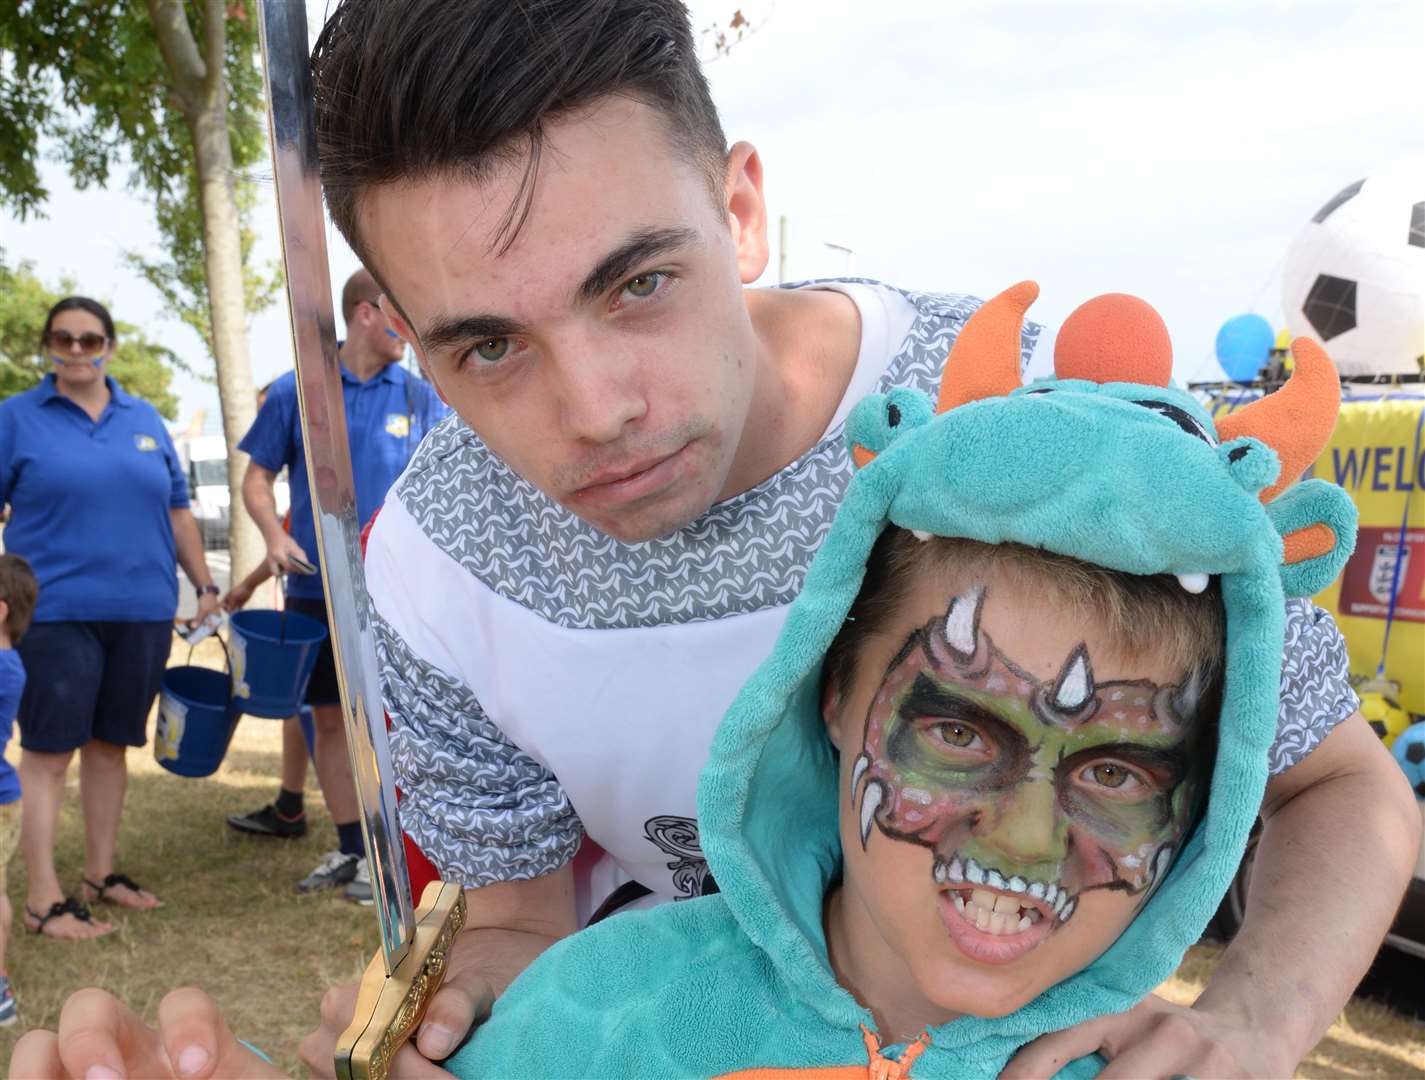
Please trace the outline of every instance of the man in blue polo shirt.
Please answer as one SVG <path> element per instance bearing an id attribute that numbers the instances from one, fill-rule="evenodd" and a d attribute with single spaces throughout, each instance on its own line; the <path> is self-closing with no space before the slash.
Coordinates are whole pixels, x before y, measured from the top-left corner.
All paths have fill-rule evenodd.
<path id="1" fill-rule="evenodd" d="M 379 307 L 380 289 L 368 272 L 362 269 L 347 280 L 342 295 L 342 310 L 348 337 L 339 347 L 347 424 L 359 518 L 364 523 L 374 514 L 427 431 L 449 412 L 430 385 L 398 365 L 406 348 Z M 304 452 L 294 372 L 287 372 L 272 383 L 251 429 L 238 446 L 251 457 L 243 483 L 244 501 L 266 540 L 270 570 L 284 574 L 314 564 L 319 555 Z M 341 718 L 331 639 L 326 640 L 305 696 L 315 719 L 315 763 L 325 800 L 338 832 L 338 850 L 327 854 L 317 868 L 296 886 L 301 893 L 345 885 L 348 899 L 369 903 L 372 894 L 359 822 L 359 812 Z M 276 801 L 256 811 L 227 818 L 231 828 L 259 835 L 297 837 L 307 830 L 302 796 L 306 774 L 306 749 L 295 718 L 288 719 L 284 733 L 282 781 Z M 294 572 L 287 580 L 287 608 L 327 623 L 321 576 Z M 287 467 L 291 493 L 290 532 L 278 518 L 274 495 L 276 475 Z"/>

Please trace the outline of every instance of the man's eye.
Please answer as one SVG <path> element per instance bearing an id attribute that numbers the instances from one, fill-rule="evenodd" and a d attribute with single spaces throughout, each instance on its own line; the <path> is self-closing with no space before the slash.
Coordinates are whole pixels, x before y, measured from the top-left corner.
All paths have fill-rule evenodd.
<path id="1" fill-rule="evenodd" d="M 636 276 L 624 284 L 624 291 L 636 298 L 645 298 L 654 294 L 665 275 L 659 272 L 651 272 Z"/>
<path id="2" fill-rule="evenodd" d="M 1100 762 L 1086 767 L 1079 776 L 1085 781 L 1105 788 L 1114 789 L 1125 793 L 1139 790 L 1144 786 L 1142 780 L 1124 766 L 1113 762 Z"/>
<path id="3" fill-rule="evenodd" d="M 498 362 L 509 352 L 509 338 L 492 338 L 481 342 L 472 350 L 472 354 L 484 362 L 491 363 Z"/>

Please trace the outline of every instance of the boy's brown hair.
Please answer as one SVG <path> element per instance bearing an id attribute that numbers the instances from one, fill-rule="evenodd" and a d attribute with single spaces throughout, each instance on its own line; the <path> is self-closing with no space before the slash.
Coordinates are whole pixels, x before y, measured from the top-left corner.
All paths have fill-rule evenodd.
<path id="1" fill-rule="evenodd" d="M 1199 700 L 1199 716 L 1215 722 L 1220 701 L 1225 645 L 1225 614 L 1216 579 L 1200 594 L 1189 593 L 1173 575 L 1144 576 L 1117 571 L 1044 550 L 1014 543 L 992 545 L 968 539 L 935 537 L 923 542 L 901 528 L 885 529 L 868 558 L 866 576 L 846 620 L 826 654 L 822 673 L 826 691 L 846 693 L 852 684 L 857 656 L 866 638 L 880 632 L 900 608 L 921 571 L 967 577 L 995 573 L 1030 582 L 1050 602 L 1069 606 L 1103 627 L 1126 660 L 1156 655 L 1185 670 L 1197 669 L 1205 689 Z"/>
<path id="2" fill-rule="evenodd" d="M 22 556 L 11 554 L 0 554 L 0 601 L 4 601 L 8 606 L 5 628 L 13 643 L 17 642 L 28 629 L 37 603 L 39 585 L 28 562 Z"/>

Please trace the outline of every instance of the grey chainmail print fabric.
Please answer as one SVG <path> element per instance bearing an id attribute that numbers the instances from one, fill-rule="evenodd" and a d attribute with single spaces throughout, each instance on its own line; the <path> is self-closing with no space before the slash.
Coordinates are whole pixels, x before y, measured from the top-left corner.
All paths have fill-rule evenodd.
<path id="1" fill-rule="evenodd" d="M 402 792 L 401 825 L 445 878 L 473 888 L 499 881 L 532 879 L 557 869 L 575 856 L 584 831 L 566 794 L 548 770 L 508 741 L 486 714 L 468 688 L 415 655 L 379 614 L 374 620 L 385 707 L 392 720 L 390 739 L 393 763 Z"/>
<path id="2" fill-rule="evenodd" d="M 717 505 L 694 523 L 670 537 L 629 546 L 598 532 L 506 468 L 457 417 L 450 417 L 423 442 L 398 489 L 398 497 L 433 543 L 494 592 L 561 626 L 577 630 L 647 627 L 721 618 L 789 604 L 796 595 L 811 559 L 828 529 L 853 470 L 838 427 L 794 463 L 747 492 Z M 902 293 L 918 311 L 911 330 L 877 386 L 878 392 L 901 386 L 936 392 L 943 362 L 960 327 L 980 302 L 969 296 Z M 1023 336 L 1024 361 L 1031 355 L 1042 328 L 1030 322 Z"/>
<path id="3" fill-rule="evenodd" d="M 1304 598 L 1287 601 L 1283 654 L 1283 663 L 1277 737 L 1269 752 L 1270 775 L 1279 775 L 1305 758 L 1336 726 L 1359 708 L 1359 700 L 1351 686 L 1346 644 L 1330 614 Z"/>

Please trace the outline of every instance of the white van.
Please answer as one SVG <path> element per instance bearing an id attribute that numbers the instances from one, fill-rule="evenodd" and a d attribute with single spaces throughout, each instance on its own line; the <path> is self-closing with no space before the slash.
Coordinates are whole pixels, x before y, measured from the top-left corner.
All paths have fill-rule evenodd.
<path id="1" fill-rule="evenodd" d="M 230 492 L 228 487 L 226 443 L 221 435 L 200 435 L 191 437 L 181 436 L 175 438 L 175 445 L 187 471 L 192 512 L 197 520 L 207 549 L 226 549 L 230 510 Z M 276 482 L 274 492 L 279 517 L 286 515 L 290 502 L 290 493 L 284 470 Z"/>

